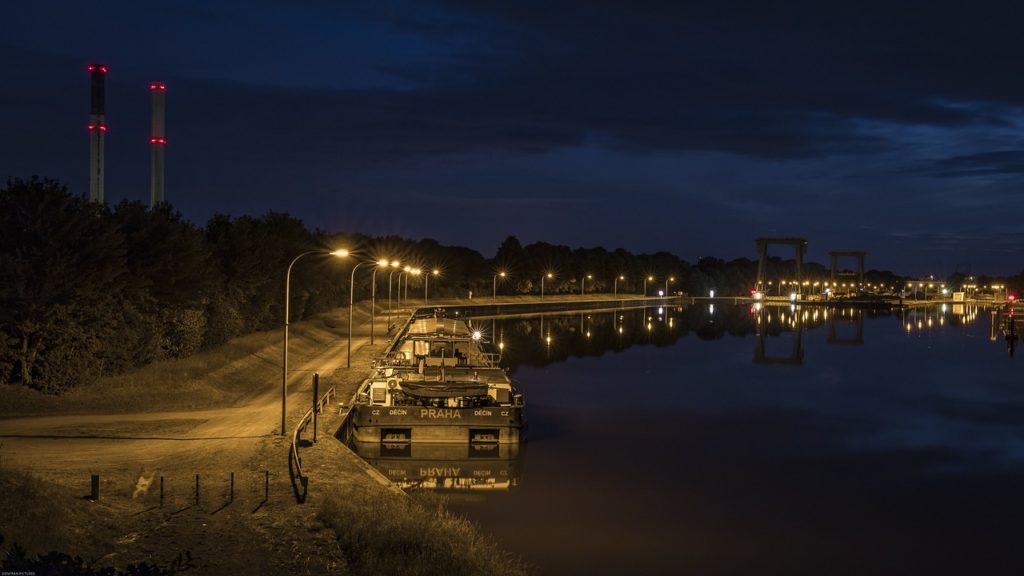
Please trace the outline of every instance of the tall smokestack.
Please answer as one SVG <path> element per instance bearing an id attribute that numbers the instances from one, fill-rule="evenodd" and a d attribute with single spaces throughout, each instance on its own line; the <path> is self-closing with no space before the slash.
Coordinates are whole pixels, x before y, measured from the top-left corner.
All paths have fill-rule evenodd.
<path id="1" fill-rule="evenodd" d="M 105 122 L 105 105 L 104 98 L 105 78 L 108 68 L 102 64 L 90 64 L 87 68 L 91 76 L 91 100 L 90 119 L 88 127 L 90 134 L 90 198 L 92 202 L 104 203 L 104 139 L 107 128 Z"/>
<path id="2" fill-rule="evenodd" d="M 165 125 L 165 107 L 166 85 L 161 82 L 153 82 L 149 85 L 152 96 L 152 126 L 150 143 L 152 151 L 151 158 L 151 208 L 165 202 L 164 187 L 164 158 L 166 142 Z"/>

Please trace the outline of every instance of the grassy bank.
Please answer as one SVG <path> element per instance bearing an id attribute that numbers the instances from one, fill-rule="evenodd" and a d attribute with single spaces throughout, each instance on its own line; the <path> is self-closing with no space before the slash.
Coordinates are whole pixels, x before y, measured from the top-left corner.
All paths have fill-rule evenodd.
<path id="1" fill-rule="evenodd" d="M 242 336 L 214 349 L 204 351 L 186 358 L 161 361 L 127 373 L 99 379 L 58 396 L 45 394 L 17 385 L 0 385 L 0 416 L 18 416 L 54 413 L 117 413 L 217 407 L 229 406 L 255 392 L 270 380 L 280 377 L 282 333 L 276 330 Z M 289 334 L 290 365 L 341 339 L 347 327 L 347 316 L 337 310 L 292 325 Z"/>
<path id="2" fill-rule="evenodd" d="M 493 540 L 484 536 L 474 524 L 463 518 L 452 515 L 446 510 L 444 500 L 431 494 L 418 494 L 409 498 L 402 498 L 383 488 L 367 483 L 344 494 L 327 499 L 319 509 L 318 520 L 336 533 L 339 547 L 351 572 L 358 575 L 405 576 L 518 576 L 528 574 L 526 565 L 518 558 L 501 550 Z"/>
<path id="3" fill-rule="evenodd" d="M 0 533 L 6 539 L 0 549 L 0 556 L 9 552 L 15 543 L 23 547 L 31 557 L 57 550 L 68 551 L 92 547 L 103 540 L 111 538 L 117 531 L 116 512 L 104 504 L 89 501 L 69 488 L 41 480 L 25 472 L 0 469 Z"/>

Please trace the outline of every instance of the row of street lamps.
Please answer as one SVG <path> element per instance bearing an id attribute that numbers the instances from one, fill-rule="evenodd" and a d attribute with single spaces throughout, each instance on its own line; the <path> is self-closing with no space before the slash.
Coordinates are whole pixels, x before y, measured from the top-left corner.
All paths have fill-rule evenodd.
<path id="1" fill-rule="evenodd" d="M 375 320 L 376 274 L 379 269 L 391 268 L 388 278 L 388 289 L 387 326 L 390 331 L 392 317 L 392 284 L 395 272 L 399 273 L 397 281 L 397 303 L 400 308 L 402 297 L 401 285 L 402 276 L 406 277 L 405 297 L 408 298 L 408 277 L 424 275 L 424 304 L 428 302 L 430 276 L 440 276 L 440 270 L 434 269 L 427 275 L 422 269 L 409 266 L 402 267 L 398 260 L 381 259 L 376 261 L 358 261 L 351 270 L 349 292 L 349 312 L 346 367 L 351 368 L 352 330 L 354 322 L 354 294 L 356 272 L 362 265 L 372 265 L 371 286 L 370 344 L 374 344 L 375 330 Z M 309 255 L 330 255 L 341 258 L 347 258 L 352 254 L 343 248 L 335 251 L 313 250 L 304 252 L 295 257 L 289 264 L 286 271 L 285 294 L 282 381 L 282 402 L 281 435 L 286 434 L 286 418 L 288 362 L 288 342 L 290 318 L 290 277 L 292 269 L 298 260 Z M 507 278 L 507 272 L 502 271 L 495 274 L 492 279 L 492 297 L 497 298 L 497 278 Z M 555 274 L 548 272 L 541 276 L 541 298 L 545 296 L 545 280 L 553 279 Z M 618 295 L 618 282 L 626 279 L 622 274 L 614 278 L 613 287 L 614 295 Z M 593 274 L 587 274 L 581 281 L 581 295 L 585 293 L 586 280 L 593 280 Z M 643 282 L 643 295 L 647 296 L 647 283 L 654 280 L 654 276 L 645 276 Z M 668 294 L 669 283 L 675 282 L 675 277 L 666 277 L 664 294 Z"/>
<path id="2" fill-rule="evenodd" d="M 492 280 L 492 298 L 496 298 L 496 282 L 499 277 L 505 279 L 508 275 L 506 272 L 502 271 L 493 275 Z M 542 298 L 545 294 L 545 279 L 554 279 L 554 273 L 548 272 L 542 275 L 540 279 L 541 293 Z M 586 280 L 593 280 L 593 274 L 587 274 L 581 278 L 581 295 L 585 294 Z M 617 275 L 613 281 L 613 293 L 616 297 L 618 293 L 617 283 L 621 280 L 626 280 L 625 275 Z M 654 277 L 649 275 L 643 278 L 643 295 L 647 296 L 647 285 L 648 281 L 653 281 Z M 675 278 L 670 276 L 665 279 L 665 286 L 664 293 L 666 296 L 669 292 L 669 284 L 675 282 Z"/>
<path id="3" fill-rule="evenodd" d="M 356 271 L 363 265 L 374 265 L 371 281 L 371 298 L 370 343 L 374 344 L 375 328 L 375 318 L 376 274 L 379 269 L 391 268 L 388 281 L 388 325 L 390 329 L 392 314 L 391 300 L 393 275 L 398 270 L 398 300 L 399 306 L 401 301 L 401 281 L 403 274 L 418 275 L 424 274 L 421 269 L 408 266 L 400 269 L 401 265 L 399 261 L 382 259 L 377 261 L 364 261 L 356 263 L 353 267 L 350 276 L 349 301 L 349 313 L 346 368 L 351 368 L 352 329 L 354 322 L 354 286 Z M 309 255 L 330 255 L 346 259 L 351 253 L 347 250 L 342 249 L 334 251 L 314 250 L 301 253 L 291 261 L 286 271 L 283 349 L 281 435 L 286 434 L 286 421 L 288 361 L 288 342 L 290 318 L 290 277 L 292 269 L 298 260 Z M 441 273 L 437 268 L 430 273 L 424 276 L 424 301 L 427 302 L 429 295 L 429 275 L 437 276 Z M 406 298 L 408 287 L 408 276 L 406 282 Z"/>

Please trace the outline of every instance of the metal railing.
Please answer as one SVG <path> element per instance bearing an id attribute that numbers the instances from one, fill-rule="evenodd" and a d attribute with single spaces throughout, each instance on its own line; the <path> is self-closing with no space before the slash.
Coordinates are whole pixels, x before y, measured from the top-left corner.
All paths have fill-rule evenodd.
<path id="1" fill-rule="evenodd" d="M 335 387 L 333 386 L 319 398 L 301 418 L 293 433 L 291 443 L 289 455 L 289 469 L 293 488 L 298 503 L 304 503 L 308 488 L 308 477 L 303 474 L 301 459 L 298 452 L 298 441 L 308 425 L 313 419 L 315 413 L 323 412 L 324 406 L 328 405 L 335 394 Z"/>

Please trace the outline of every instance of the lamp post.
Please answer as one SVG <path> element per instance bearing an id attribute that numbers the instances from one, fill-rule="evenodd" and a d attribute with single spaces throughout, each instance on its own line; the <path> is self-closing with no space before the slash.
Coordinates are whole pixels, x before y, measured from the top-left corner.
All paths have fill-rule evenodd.
<path id="1" fill-rule="evenodd" d="M 351 367 L 351 349 L 352 343 L 353 321 L 354 295 L 354 282 L 356 270 L 363 264 L 377 264 L 377 262 L 359 262 L 352 269 L 350 277 L 349 310 L 347 353 L 346 369 Z M 371 312 L 371 326 L 372 324 L 372 310 Z"/>
<path id="2" fill-rule="evenodd" d="M 402 285 L 401 281 L 403 275 L 411 272 L 412 268 L 407 265 L 403 269 L 398 276 L 396 290 L 396 308 L 400 310 L 401 309 L 402 293 L 401 287 Z"/>
<path id="3" fill-rule="evenodd" d="M 506 272 L 502 271 L 492 276 L 492 299 L 496 299 L 496 280 L 499 276 L 504 279 L 506 276 Z"/>
<path id="4" fill-rule="evenodd" d="M 617 282 L 620 280 L 625 280 L 624 276 L 620 275 L 614 279 L 613 286 L 613 288 L 614 296 L 617 296 Z"/>
<path id="5" fill-rule="evenodd" d="M 593 278 L 592 274 L 587 274 L 586 276 L 581 278 L 581 296 L 585 294 L 585 283 L 587 279 L 591 279 Z"/>
<path id="6" fill-rule="evenodd" d="M 550 273 L 547 273 L 541 277 L 541 298 L 543 298 L 545 293 L 544 288 L 544 284 L 545 278 L 553 278 L 553 274 L 549 272 Z"/>
<path id="7" fill-rule="evenodd" d="M 288 358 L 288 341 L 290 306 L 290 274 L 293 266 L 299 259 L 310 254 L 333 255 L 339 257 L 347 257 L 349 253 L 345 250 L 330 251 L 316 250 L 304 252 L 295 257 L 290 263 L 286 272 L 284 323 L 283 350 L 282 389 L 282 402 L 281 435 L 286 435 L 286 414 L 287 392 Z"/>
<path id="8" fill-rule="evenodd" d="M 433 269 L 431 274 L 425 274 L 424 283 L 424 304 L 426 305 L 428 301 L 429 279 L 430 275 L 438 276 L 440 272 L 438 269 Z"/>
<path id="9" fill-rule="evenodd" d="M 403 297 L 408 302 L 408 289 L 409 277 L 407 276 L 405 280 L 405 291 Z M 414 268 L 408 271 L 410 276 L 418 276 L 422 271 L 418 268 Z"/>
<path id="10" fill-rule="evenodd" d="M 665 296 L 667 297 L 669 296 L 669 292 L 668 287 L 669 283 L 674 283 L 675 281 L 674 277 L 669 277 L 666 279 L 665 286 Z"/>
<path id="11" fill-rule="evenodd" d="M 422 270 L 419 268 L 415 268 L 409 273 L 413 276 L 418 276 L 422 274 Z M 408 299 L 408 285 L 409 279 L 407 276 L 406 281 L 406 288 L 405 297 L 407 301 Z"/>
<path id="12" fill-rule="evenodd" d="M 375 322 L 375 300 L 376 282 L 375 277 L 378 269 L 388 267 L 390 263 L 385 259 L 377 261 L 377 267 L 374 268 L 371 277 L 371 312 L 370 335 L 371 337 L 370 342 L 372 346 L 374 343 L 374 334 L 375 330 L 374 326 Z"/>
<path id="13" fill-rule="evenodd" d="M 652 281 L 654 280 L 653 276 L 649 276 L 644 277 L 643 290 L 643 296 L 646 297 L 647 293 L 647 282 Z"/>
<path id="14" fill-rule="evenodd" d="M 388 304 L 387 327 L 387 332 L 390 333 L 392 308 L 391 304 L 392 300 L 391 293 L 392 295 L 392 280 L 394 273 L 400 264 L 401 263 L 396 260 L 391 262 L 390 266 L 394 269 L 389 273 L 388 290 Z"/>

